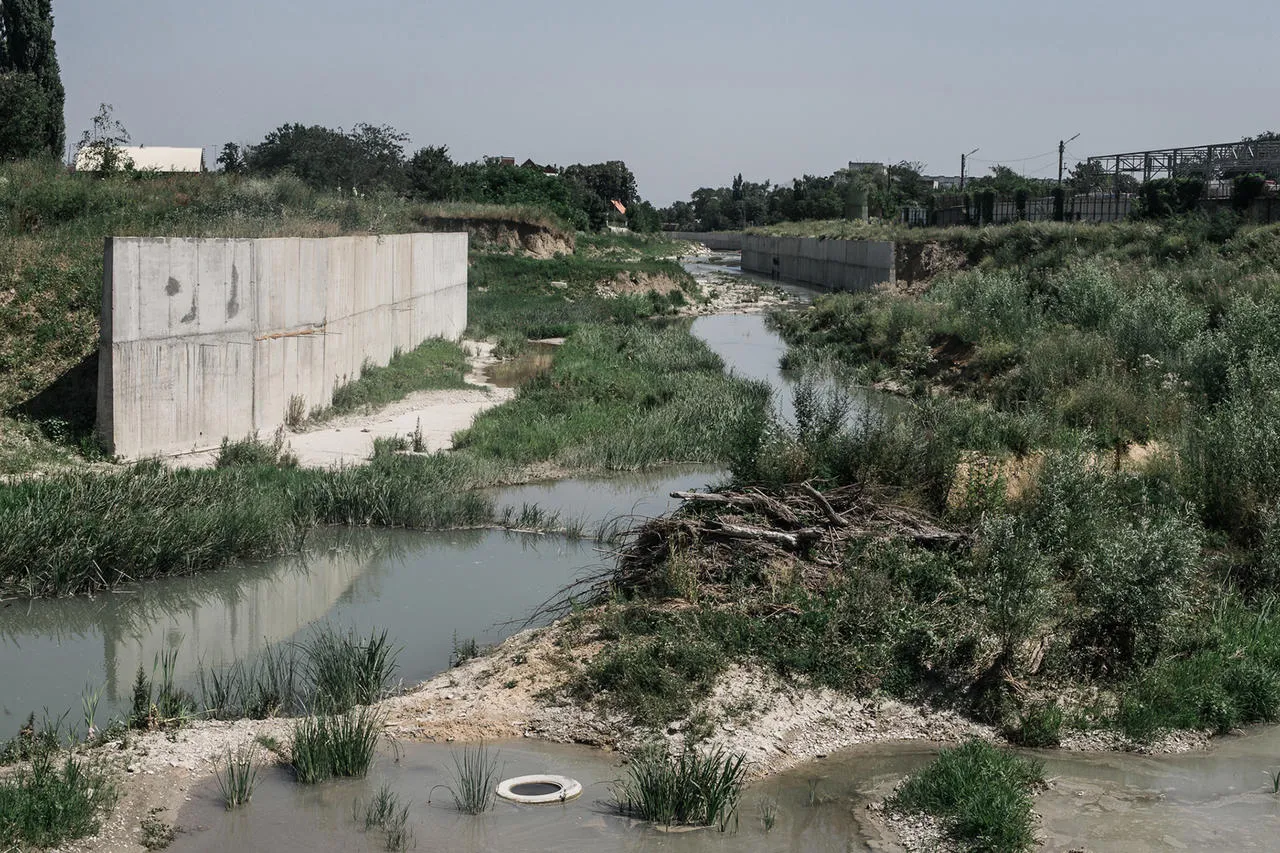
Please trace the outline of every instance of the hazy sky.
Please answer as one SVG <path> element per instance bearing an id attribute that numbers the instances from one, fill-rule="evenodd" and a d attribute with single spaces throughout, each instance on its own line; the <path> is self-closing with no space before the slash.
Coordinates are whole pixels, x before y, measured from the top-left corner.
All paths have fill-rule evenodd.
<path id="1" fill-rule="evenodd" d="M 549 0 L 543 2 L 390 0 L 224 0 L 218 3 L 171 0 L 54 0 L 55 34 L 66 92 L 68 140 L 77 140 L 100 102 L 111 102 L 137 144 L 219 147 L 228 140 L 252 142 L 286 121 L 348 127 L 360 121 L 391 124 L 411 135 L 411 145 L 447 144 L 457 161 L 498 153 L 559 164 L 624 159 L 636 174 L 642 196 L 662 205 L 685 197 L 698 186 L 727 184 L 737 171 L 756 181 L 830 172 L 851 160 L 921 160 L 931 173 L 957 174 L 960 152 L 981 147 L 971 166 L 980 174 L 995 160 L 1036 175 L 1056 174 L 1056 141 L 1081 132 L 1068 153 L 1075 156 L 1234 140 L 1280 124 L 1280 0 L 895 0 L 793 0 L 789 2 Z"/>

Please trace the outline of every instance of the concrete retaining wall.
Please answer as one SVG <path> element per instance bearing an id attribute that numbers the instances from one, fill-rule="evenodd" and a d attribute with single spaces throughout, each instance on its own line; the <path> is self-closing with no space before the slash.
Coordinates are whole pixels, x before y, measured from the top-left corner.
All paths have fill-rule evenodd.
<path id="1" fill-rule="evenodd" d="M 106 245 L 99 370 L 98 433 L 108 449 L 127 459 L 216 447 L 223 437 L 241 438 L 255 431 L 267 436 L 284 422 L 292 397 L 301 397 L 306 410 L 330 403 L 335 388 L 358 377 L 365 361 L 384 366 L 396 350 L 411 350 L 430 337 L 459 338 L 466 325 L 467 234 L 417 234 L 363 237 L 245 239 L 107 238 Z"/>
<path id="2" fill-rule="evenodd" d="M 840 240 L 809 238 L 786 238 L 747 234 L 743 238 L 741 267 L 746 271 L 782 280 L 837 290 L 853 291 L 866 290 L 882 282 L 896 282 L 894 242 Z"/>
<path id="3" fill-rule="evenodd" d="M 664 232 L 666 236 L 672 239 L 702 243 L 712 250 L 723 251 L 738 251 L 742 249 L 743 243 L 743 232 Z"/>

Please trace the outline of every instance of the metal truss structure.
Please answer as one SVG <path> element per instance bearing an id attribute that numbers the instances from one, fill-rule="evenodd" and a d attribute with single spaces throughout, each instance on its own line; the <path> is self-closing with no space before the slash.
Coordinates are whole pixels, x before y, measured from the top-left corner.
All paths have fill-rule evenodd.
<path id="1" fill-rule="evenodd" d="M 1162 177 L 1169 178 L 1195 177 L 1207 180 L 1251 173 L 1280 174 L 1280 139 L 1268 141 L 1236 142 L 1202 146 L 1153 150 L 1089 157 L 1087 163 L 1100 165 L 1118 178 L 1119 174 L 1141 175 L 1143 182 Z"/>

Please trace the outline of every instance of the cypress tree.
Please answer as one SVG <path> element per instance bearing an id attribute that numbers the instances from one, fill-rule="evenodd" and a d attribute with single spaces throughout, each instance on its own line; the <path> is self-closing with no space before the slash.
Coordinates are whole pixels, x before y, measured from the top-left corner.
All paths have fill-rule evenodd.
<path id="1" fill-rule="evenodd" d="M 28 147 L 61 158 L 65 144 L 64 102 L 65 98 L 53 35 L 52 0 L 0 0 L 0 74 L 24 75 L 38 87 L 41 97 L 41 117 L 37 124 L 37 136 Z"/>

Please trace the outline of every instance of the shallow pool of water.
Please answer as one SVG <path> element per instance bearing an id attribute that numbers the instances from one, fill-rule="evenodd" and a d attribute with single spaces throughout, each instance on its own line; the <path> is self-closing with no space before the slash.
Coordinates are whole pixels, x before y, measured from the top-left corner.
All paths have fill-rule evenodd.
<path id="1" fill-rule="evenodd" d="M 748 789 L 736 821 L 723 833 L 713 829 L 668 831 L 618 815 L 609 805 L 611 783 L 626 774 L 614 755 L 583 747 L 515 740 L 491 745 L 498 755 L 502 778 L 535 773 L 565 774 L 584 784 L 582 797 L 562 804 L 527 806 L 498 799 L 492 810 L 476 817 L 458 814 L 447 791 L 434 786 L 452 784 L 452 749 L 446 745 L 404 743 L 399 761 L 384 753 L 367 779 L 333 782 L 311 787 L 297 785 L 286 770 L 276 768 L 266 773 L 250 805 L 228 814 L 223 808 L 216 784 L 207 784 L 193 792 L 190 803 L 175 818 L 186 829 L 171 848 L 176 851 L 266 850 L 287 851 L 382 850 L 384 837 L 376 830 L 366 833 L 353 819 L 353 803 L 366 799 L 385 782 L 410 806 L 410 822 L 419 851 L 558 851 L 574 853 L 601 851 L 676 851 L 680 853 L 708 853 L 712 851 L 831 851 L 870 850 L 874 833 L 857 823 L 862 814 L 853 804 L 854 789 L 842 782 L 822 780 L 811 798 L 808 774 L 788 774 Z M 774 825 L 766 831 L 761 806 L 766 799 L 777 804 Z"/>

